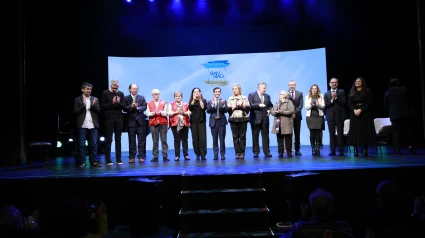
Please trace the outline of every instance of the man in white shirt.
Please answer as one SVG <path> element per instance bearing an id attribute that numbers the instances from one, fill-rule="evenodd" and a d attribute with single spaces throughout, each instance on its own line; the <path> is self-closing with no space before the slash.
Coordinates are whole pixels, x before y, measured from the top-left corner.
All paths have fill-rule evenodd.
<path id="1" fill-rule="evenodd" d="M 92 88 L 93 87 L 90 83 L 84 82 L 81 87 L 83 94 L 79 96 L 74 99 L 74 112 L 76 115 L 76 124 L 78 135 L 78 140 L 75 142 L 78 143 L 78 156 L 77 163 L 78 167 L 85 167 L 86 157 L 86 147 L 85 142 L 88 141 L 89 151 L 89 159 L 91 167 L 101 167 L 97 160 L 97 152 L 98 148 L 97 144 L 99 123 L 98 116 L 100 112 L 100 108 L 99 101 L 96 97 L 91 96 Z"/>

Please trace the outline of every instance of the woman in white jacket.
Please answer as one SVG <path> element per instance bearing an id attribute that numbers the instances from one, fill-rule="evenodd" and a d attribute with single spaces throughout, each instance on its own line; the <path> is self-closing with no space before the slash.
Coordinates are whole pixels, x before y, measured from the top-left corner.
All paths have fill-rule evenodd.
<path id="1" fill-rule="evenodd" d="M 310 131 L 310 141 L 312 149 L 312 155 L 316 155 L 320 156 L 320 150 L 322 135 L 321 137 L 321 132 L 323 127 L 324 119 L 324 111 L 325 105 L 324 98 L 319 89 L 318 85 L 314 84 L 310 87 L 309 92 L 305 99 L 305 106 L 307 110 L 306 119 L 307 125 Z"/>

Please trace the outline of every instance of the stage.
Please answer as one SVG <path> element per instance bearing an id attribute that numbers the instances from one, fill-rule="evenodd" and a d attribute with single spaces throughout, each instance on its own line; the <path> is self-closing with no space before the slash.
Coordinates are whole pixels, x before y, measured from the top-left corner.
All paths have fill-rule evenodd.
<path id="1" fill-rule="evenodd" d="M 76 168 L 73 156 L 51 158 L 48 168 L 44 166 L 43 160 L 39 159 L 34 160 L 32 166 L 22 165 L 0 168 L 0 179 L 75 178 L 124 177 L 153 176 L 180 176 L 184 174 L 200 174 L 204 175 L 233 174 L 280 172 L 287 173 L 291 172 L 308 171 L 353 170 L 419 167 L 425 167 L 424 149 L 416 149 L 413 156 L 406 149 L 402 155 L 394 155 L 392 148 L 382 147 L 382 155 L 378 149 L 373 148 L 369 150 L 369 156 L 365 157 L 361 155 L 355 156 L 347 148 L 344 156 L 328 156 L 329 150 L 328 146 L 324 146 L 321 150 L 321 156 L 312 156 L 310 146 L 302 146 L 301 152 L 303 156 L 295 156 L 288 158 L 285 152 L 284 158 L 278 158 L 277 148 L 271 147 L 273 157 L 267 158 L 261 153 L 258 158 L 254 158 L 251 148 L 247 148 L 247 152 L 244 160 L 236 160 L 232 148 L 226 148 L 226 160 L 213 160 L 212 148 L 208 150 L 206 161 L 196 160 L 193 151 L 188 152 L 191 160 L 186 161 L 181 157 L 180 161 L 174 161 L 174 151 L 168 151 L 170 161 L 164 162 L 160 155 L 159 162 L 150 162 L 153 156 L 148 152 L 147 158 L 144 163 L 137 162 L 130 165 L 127 152 L 123 152 L 123 165 L 117 165 L 113 157 L 114 166 L 107 166 L 103 155 L 99 155 L 99 161 L 103 167 L 91 168 L 87 159 L 86 168 Z"/>
<path id="2" fill-rule="evenodd" d="M 107 205 L 110 229 L 131 226 L 131 221 L 142 218 L 133 214 L 147 213 L 144 209 L 160 204 L 161 210 L 158 214 L 159 225 L 169 234 L 161 237 L 176 237 L 182 228 L 179 213 L 184 205 L 183 191 L 190 185 L 200 189 L 237 189 L 250 187 L 249 182 L 264 189 L 264 204 L 269 212 L 266 220 L 276 236 L 279 232 L 274 225 L 278 222 L 291 219 L 297 212 L 287 208 L 292 201 L 296 211 L 299 202 L 307 202 L 309 192 L 318 187 L 331 191 L 337 199 L 337 215 L 349 221 L 361 209 L 374 203 L 374 189 L 381 179 L 396 179 L 409 186 L 425 173 L 425 148 L 416 149 L 414 154 L 409 154 L 407 149 L 402 151 L 403 155 L 394 155 L 392 148 L 383 145 L 381 154 L 379 149 L 371 148 L 368 157 L 353 155 L 353 151 L 345 151 L 345 156 L 328 156 L 329 146 L 324 146 L 321 150 L 322 156 L 312 156 L 310 146 L 302 146 L 301 150 L 302 156 L 278 158 L 277 147 L 271 147 L 272 158 L 261 155 L 255 159 L 249 147 L 244 160 L 236 160 L 232 148 L 227 148 L 226 160 L 213 160 L 212 148 L 208 150 L 207 161 L 196 160 L 193 151 L 188 152 L 191 160 L 174 161 L 174 151 L 168 151 L 170 161 L 164 162 L 160 156 L 159 162 L 149 162 L 153 156 L 149 153 L 144 163 L 128 163 L 128 153 L 123 153 L 123 165 L 117 165 L 113 157 L 114 166 L 107 166 L 103 155 L 99 155 L 99 160 L 103 167 L 90 167 L 88 160 L 85 168 L 78 168 L 72 156 L 51 158 L 49 166 L 45 168 L 43 159 L 34 160 L 31 168 L 28 164 L 0 168 L 0 184 L 2 188 L 3 202 L 11 202 L 20 206 L 24 211 L 28 212 L 35 208 L 47 211 L 51 209 L 51 202 L 77 197 L 86 199 L 95 203 L 102 201 Z M 158 181 L 159 187 L 153 189 L 152 183 L 133 183 L 134 179 Z M 410 197 L 415 191 L 409 189 L 405 192 L 409 210 L 411 205 Z M 237 204 L 242 204 L 257 195 L 244 196 Z M 136 199 L 143 208 L 132 203 Z"/>

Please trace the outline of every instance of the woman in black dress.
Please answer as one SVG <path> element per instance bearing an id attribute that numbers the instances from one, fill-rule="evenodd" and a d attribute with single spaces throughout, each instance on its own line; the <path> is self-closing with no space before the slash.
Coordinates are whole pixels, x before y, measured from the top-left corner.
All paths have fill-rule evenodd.
<path id="1" fill-rule="evenodd" d="M 358 156 L 358 146 L 363 146 L 363 155 L 368 157 L 368 145 L 376 145 L 376 134 L 372 114 L 370 110 L 372 102 L 372 95 L 371 90 L 367 88 L 366 81 L 361 77 L 357 77 L 353 85 L 349 94 L 348 101 L 348 105 L 350 113 L 350 127 L 348 135 L 348 140 L 349 144 L 354 146 L 354 156 Z"/>
<path id="2" fill-rule="evenodd" d="M 195 86 L 192 90 L 189 105 L 189 110 L 191 111 L 190 124 L 191 131 L 192 137 L 193 148 L 196 155 L 196 159 L 206 160 L 207 149 L 206 132 L 206 117 L 207 101 L 202 96 L 201 90 Z"/>

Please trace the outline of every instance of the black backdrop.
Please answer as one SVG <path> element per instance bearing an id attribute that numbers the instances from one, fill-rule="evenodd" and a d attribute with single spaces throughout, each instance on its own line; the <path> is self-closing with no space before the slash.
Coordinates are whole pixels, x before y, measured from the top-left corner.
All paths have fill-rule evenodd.
<path id="1" fill-rule="evenodd" d="M 417 13 L 422 12 L 416 1 L 383 2 L 363 0 L 266 0 L 186 0 L 177 2 L 173 0 L 133 0 L 130 5 L 124 0 L 43 0 L 37 1 L 22 0 L 6 4 L 13 18 L 3 20 L 5 36 L 10 42 L 4 44 L 5 49 L 13 49 L 9 62 L 11 67 L 6 64 L 5 70 L 13 75 L 4 84 L 3 91 L 8 91 L 7 102 L 4 98 L 4 116 L 8 118 L 3 140 L 7 140 L 7 149 L 2 150 L 3 164 L 19 163 L 24 142 L 36 139 L 55 141 L 59 115 L 60 122 L 73 121 L 72 107 L 73 99 L 81 93 L 80 86 L 84 80 L 94 84 L 93 95 L 98 96 L 108 87 L 107 56 L 162 56 L 265 52 L 282 51 L 326 47 L 328 77 L 334 76 L 340 78 L 340 87 L 349 91 L 357 75 L 365 78 L 374 95 L 374 109 L 376 117 L 387 117 L 387 111 L 382 108 L 383 96 L 390 78 L 397 77 L 412 91 L 419 114 L 415 121 L 417 144 L 424 144 L 423 114 L 424 83 L 420 68 Z M 149 75 L 141 75 L 139 85 L 149 80 Z M 284 89 L 289 79 L 276 79 L 282 80 Z M 13 98 L 19 96 L 18 106 Z M 126 93 L 126 84 L 121 89 Z M 10 90 L 7 82 L 12 82 Z"/>

